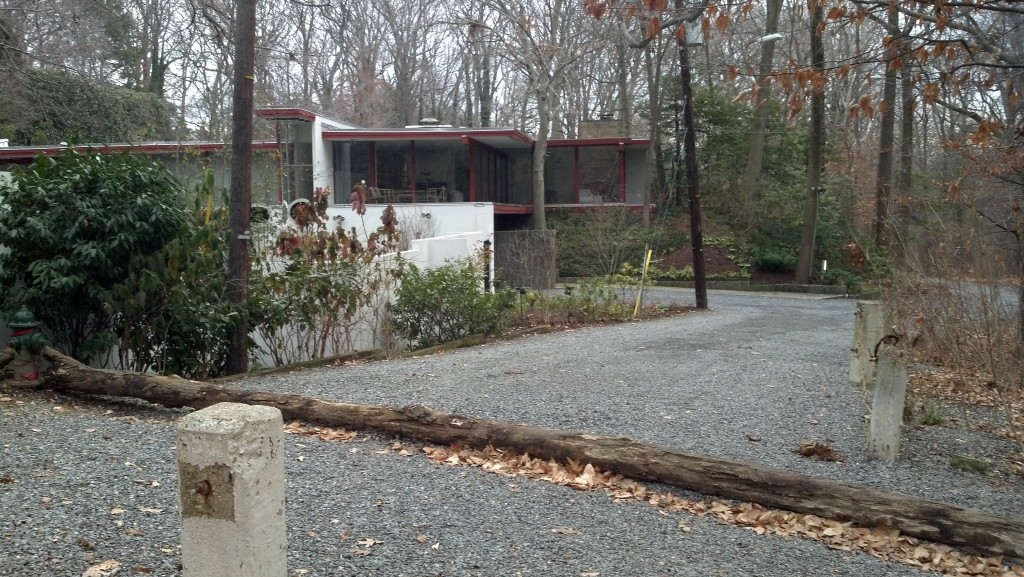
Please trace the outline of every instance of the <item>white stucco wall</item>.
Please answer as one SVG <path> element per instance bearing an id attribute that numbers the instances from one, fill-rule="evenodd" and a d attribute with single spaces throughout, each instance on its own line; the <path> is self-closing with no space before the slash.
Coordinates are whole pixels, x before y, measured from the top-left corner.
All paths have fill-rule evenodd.
<path id="1" fill-rule="evenodd" d="M 317 116 L 312 127 L 312 167 L 313 189 L 320 187 L 329 187 L 333 188 L 333 157 L 330 151 L 330 143 L 326 143 L 323 139 L 322 135 L 324 128 L 324 121 L 322 117 Z"/>
<path id="2" fill-rule="evenodd" d="M 441 237 L 466 233 L 482 233 L 493 242 L 494 224 L 494 203 L 420 203 L 395 205 L 395 209 L 401 228 L 405 225 L 416 223 L 413 228 L 427 232 L 423 237 Z M 366 215 L 359 216 L 350 204 L 331 205 L 326 210 L 330 221 L 328 225 L 329 231 L 341 225 L 347 230 L 355 227 L 358 233 L 366 235 L 375 230 L 381 223 L 381 217 L 386 206 L 377 204 L 367 205 Z M 340 222 L 334 217 L 344 217 Z"/>

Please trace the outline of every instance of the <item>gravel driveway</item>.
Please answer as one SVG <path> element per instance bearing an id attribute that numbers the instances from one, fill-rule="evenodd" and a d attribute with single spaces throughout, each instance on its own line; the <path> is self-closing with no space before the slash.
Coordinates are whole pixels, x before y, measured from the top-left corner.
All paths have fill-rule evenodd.
<path id="1" fill-rule="evenodd" d="M 671 318 L 526 337 L 425 357 L 316 369 L 233 382 L 233 387 L 303 394 L 348 402 L 400 406 L 414 403 L 485 418 L 631 438 L 686 451 L 765 464 L 791 471 L 874 486 L 1016 517 L 1024 517 L 1024 480 L 995 471 L 983 476 L 950 468 L 949 459 L 955 453 L 996 460 L 1011 450 L 1010 442 L 977 432 L 945 427 L 906 427 L 901 461 L 893 466 L 863 458 L 865 398 L 847 379 L 855 302 L 802 296 L 711 292 L 711 310 Z M 831 550 L 814 541 L 758 535 L 747 529 L 681 513 L 667 514 L 642 502 L 614 502 L 609 495 L 434 463 L 418 453 L 408 458 L 386 450 L 395 440 L 361 433 L 353 442 L 325 442 L 313 437 L 287 435 L 289 576 L 333 576 L 692 576 L 922 575 L 913 567 L 883 562 L 865 554 Z M 90 565 L 110 558 L 121 563 L 122 574 L 180 575 L 176 470 L 173 455 L 176 420 L 182 413 L 131 402 L 113 403 L 0 387 L 0 577 L 79 576 Z M 790 450 L 808 439 L 831 440 L 843 463 L 809 461 Z M 651 298 L 692 302 L 692 291 L 655 290 Z M 351 554 L 365 538 L 376 542 L 364 556 Z"/>

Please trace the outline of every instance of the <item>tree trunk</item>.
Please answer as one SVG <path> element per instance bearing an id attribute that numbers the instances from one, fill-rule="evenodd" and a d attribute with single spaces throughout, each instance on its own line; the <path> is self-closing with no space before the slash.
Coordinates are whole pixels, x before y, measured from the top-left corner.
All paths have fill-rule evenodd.
<path id="1" fill-rule="evenodd" d="M 535 141 L 533 152 L 532 183 L 532 225 L 535 230 L 546 230 L 545 197 L 545 165 L 547 150 L 547 144 L 550 127 L 550 92 L 546 85 L 536 87 L 535 92 L 537 99 L 538 130 Z"/>
<path id="2" fill-rule="evenodd" d="M 811 0 L 811 50 L 814 69 L 819 76 L 821 87 L 814 90 L 811 99 L 811 129 L 809 141 L 808 178 L 804 209 L 804 218 L 802 226 L 796 279 L 797 283 L 809 283 L 814 263 L 816 229 L 819 199 L 822 188 L 823 155 L 825 144 L 824 124 L 825 108 L 824 84 L 825 80 L 825 62 L 824 45 L 822 36 L 824 23 L 824 6 L 816 0 Z"/>
<path id="3" fill-rule="evenodd" d="M 684 140 L 684 155 L 688 192 L 695 295 L 695 305 L 697 309 L 704 310 L 708 308 L 707 284 L 706 279 L 698 166 L 696 155 L 694 108 L 690 70 L 688 41 L 684 32 L 681 39 L 677 37 L 677 47 L 679 52 L 681 85 L 683 102 Z M 681 11 L 681 0 L 675 0 L 676 9 Z M 685 22 L 681 25 L 685 33 Z"/>
<path id="4" fill-rule="evenodd" d="M 615 438 L 476 419 L 437 411 L 419 405 L 397 408 L 348 404 L 294 395 L 232 390 L 221 386 L 171 377 L 127 373 L 89 368 L 48 347 L 43 356 L 54 365 L 44 373 L 45 386 L 58 390 L 114 396 L 131 396 L 169 407 L 203 408 L 223 401 L 272 406 L 281 410 L 285 419 L 299 419 L 330 426 L 375 430 L 433 443 L 482 447 L 492 445 L 534 455 L 541 458 L 586 463 L 637 479 L 653 481 L 730 499 L 755 502 L 768 506 L 872 526 L 879 524 L 895 525 L 906 535 L 975 550 L 985 555 L 1002 555 L 1015 560 L 1024 558 L 1024 522 L 906 495 L 894 494 L 847 483 L 794 474 L 773 468 L 678 452 L 639 443 L 626 438 Z"/>
<path id="5" fill-rule="evenodd" d="M 915 96 L 912 75 L 911 62 L 909 56 L 909 46 L 904 45 L 902 49 L 900 79 L 901 116 L 900 141 L 900 169 L 896 187 L 897 197 L 898 217 L 893 224 L 893 229 L 896 239 L 895 251 L 901 261 L 907 259 L 910 240 L 912 177 L 913 173 L 914 121 Z"/>
<path id="6" fill-rule="evenodd" d="M 238 0 L 236 4 L 235 20 L 236 24 L 232 108 L 233 130 L 231 146 L 230 207 L 229 221 L 231 233 L 228 262 L 228 299 L 240 313 L 247 303 L 250 262 L 250 224 L 252 165 L 253 97 L 256 21 L 256 0 Z M 231 331 L 225 370 L 227 374 L 243 373 L 248 370 L 248 349 L 249 329 L 246 314 L 237 314 Z"/>
<path id="7" fill-rule="evenodd" d="M 481 73 L 481 86 L 479 94 L 480 104 L 480 127 L 491 127 L 491 120 L 493 104 L 493 75 L 491 68 L 490 55 L 485 53 L 482 64 Z"/>
<path id="8" fill-rule="evenodd" d="M 757 93 L 755 97 L 754 113 L 750 147 L 744 181 L 744 189 L 746 193 L 744 197 L 744 216 L 748 224 L 755 222 L 756 206 L 761 196 L 761 176 L 763 168 L 771 86 L 769 75 L 771 71 L 776 40 L 763 40 L 761 46 L 761 53 L 757 81 Z M 782 0 L 768 0 L 766 5 L 767 17 L 764 37 L 777 33 Z"/>
<path id="9" fill-rule="evenodd" d="M 651 145 L 648 150 L 647 160 L 649 169 L 650 181 L 644 189 L 642 200 L 642 224 L 646 230 L 650 227 L 650 203 L 662 199 L 665 188 L 665 175 L 662 163 L 662 149 L 661 128 L 660 124 L 662 120 L 662 96 L 660 82 L 661 56 L 662 52 L 659 51 L 656 65 L 652 46 L 653 42 L 644 48 L 644 55 L 645 71 L 648 83 L 649 100 L 651 120 L 650 127 Z"/>
<path id="10" fill-rule="evenodd" d="M 891 240 L 891 221 L 889 212 L 890 208 L 894 158 L 896 101 L 896 77 L 897 41 L 889 41 L 885 62 L 886 70 L 884 76 L 882 111 L 876 185 L 875 243 L 879 247 L 889 247 Z M 889 6 L 889 29 L 898 32 L 898 13 L 893 4 Z"/>

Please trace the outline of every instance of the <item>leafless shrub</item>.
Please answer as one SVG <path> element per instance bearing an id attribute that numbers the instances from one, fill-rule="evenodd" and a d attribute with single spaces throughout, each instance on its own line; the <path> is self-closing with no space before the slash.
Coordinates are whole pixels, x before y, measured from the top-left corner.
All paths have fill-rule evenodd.
<path id="1" fill-rule="evenodd" d="M 437 225 L 430 213 L 418 207 L 403 206 L 396 208 L 398 222 L 399 236 L 398 251 L 405 251 L 410 249 L 412 240 L 417 240 L 436 236 Z"/>
<path id="2" fill-rule="evenodd" d="M 565 276 L 585 276 L 606 277 L 616 274 L 624 262 L 633 259 L 641 259 L 649 236 L 640 225 L 639 216 L 620 206 L 605 205 L 596 207 L 582 214 L 571 214 L 552 225 L 558 232 L 560 271 Z"/>
<path id="3" fill-rule="evenodd" d="M 951 370 L 956 376 L 950 384 L 961 400 L 998 406 L 1004 414 L 1011 434 L 1024 454 L 1024 438 L 1022 434 L 1022 381 L 1024 377 L 1024 328 L 1021 323 L 1022 280 L 1020 253 L 1021 229 L 1010 229 L 1002 222 L 995 222 L 976 206 L 974 212 L 961 213 L 953 222 L 937 222 L 928 230 L 934 241 L 907 252 L 907 267 L 888 288 L 884 297 L 891 322 L 915 360 Z"/>
<path id="4" fill-rule="evenodd" d="M 519 230 L 495 232 L 495 256 L 496 276 L 509 287 L 524 287 L 532 289 L 544 290 L 553 288 L 557 279 L 557 248 L 554 231 Z"/>

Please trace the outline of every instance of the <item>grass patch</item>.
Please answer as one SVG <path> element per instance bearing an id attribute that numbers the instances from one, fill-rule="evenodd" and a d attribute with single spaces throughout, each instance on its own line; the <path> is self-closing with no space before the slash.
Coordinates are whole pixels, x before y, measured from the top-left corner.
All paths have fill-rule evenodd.
<path id="1" fill-rule="evenodd" d="M 953 468 L 968 472 L 981 474 L 985 474 L 989 471 L 990 464 L 986 461 L 962 455 L 953 455 L 950 460 L 950 464 Z"/>

